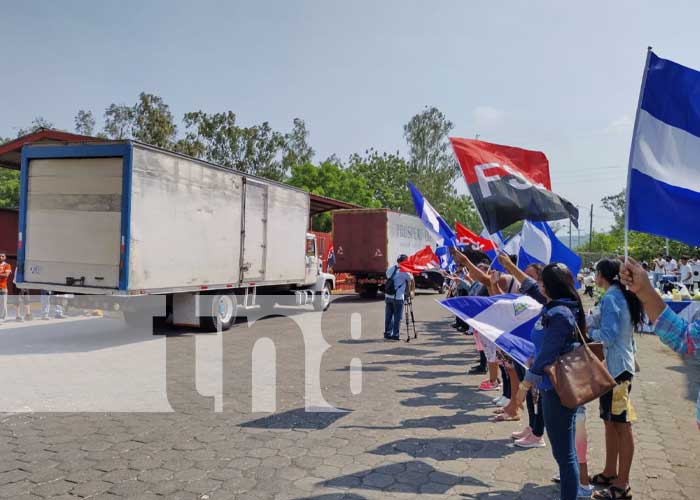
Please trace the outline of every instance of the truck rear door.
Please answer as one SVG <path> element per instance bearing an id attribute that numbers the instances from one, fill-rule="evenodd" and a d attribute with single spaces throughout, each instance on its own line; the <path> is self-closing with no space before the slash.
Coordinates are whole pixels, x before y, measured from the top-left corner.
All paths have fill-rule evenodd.
<path id="1" fill-rule="evenodd" d="M 242 246 L 241 281 L 251 282 L 264 280 L 265 274 L 265 267 L 267 239 L 267 203 L 268 197 L 266 185 L 245 179 L 245 197 Z"/>
<path id="2" fill-rule="evenodd" d="M 117 289 L 119 285 L 120 247 L 122 208 L 122 181 L 123 157 L 65 158 L 30 158 L 26 164 L 26 222 L 23 235 L 24 253 L 24 282 L 107 288 Z"/>

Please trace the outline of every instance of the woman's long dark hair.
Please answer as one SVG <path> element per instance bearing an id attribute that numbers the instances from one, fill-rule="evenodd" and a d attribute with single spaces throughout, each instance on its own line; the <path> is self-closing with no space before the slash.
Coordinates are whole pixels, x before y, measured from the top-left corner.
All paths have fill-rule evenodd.
<path id="1" fill-rule="evenodd" d="M 565 265 L 558 263 L 552 263 L 545 266 L 542 270 L 541 278 L 544 286 L 546 295 L 552 300 L 567 299 L 576 301 L 578 308 L 576 315 L 576 320 L 582 335 L 586 336 L 586 321 L 584 309 L 579 295 L 575 286 L 573 277 L 571 273 Z"/>
<path id="2" fill-rule="evenodd" d="M 619 275 L 621 264 L 619 261 L 610 259 L 603 259 L 596 264 L 596 271 L 600 273 L 602 277 L 612 285 L 616 285 L 623 293 L 629 309 L 632 324 L 636 326 L 642 323 L 643 317 L 643 310 L 642 305 L 637 296 L 625 288 L 619 281 Z"/>

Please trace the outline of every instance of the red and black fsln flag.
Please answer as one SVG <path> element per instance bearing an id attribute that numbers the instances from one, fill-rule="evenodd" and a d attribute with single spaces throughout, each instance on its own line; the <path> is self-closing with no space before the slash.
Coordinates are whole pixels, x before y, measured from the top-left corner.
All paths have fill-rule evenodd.
<path id="1" fill-rule="evenodd" d="M 537 221 L 547 221 L 569 219 L 578 227 L 578 209 L 567 200 L 551 191 L 548 161 L 544 153 L 509 146 L 499 145 L 471 139 L 451 138 L 451 142 L 476 207 L 480 214 L 489 233 L 493 234 L 515 222 L 522 220 Z"/>

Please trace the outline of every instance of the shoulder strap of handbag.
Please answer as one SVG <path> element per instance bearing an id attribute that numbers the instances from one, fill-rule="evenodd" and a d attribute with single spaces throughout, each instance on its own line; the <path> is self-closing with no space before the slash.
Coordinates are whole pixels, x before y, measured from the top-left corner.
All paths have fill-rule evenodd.
<path id="1" fill-rule="evenodd" d="M 581 341 L 582 345 L 587 349 L 589 349 L 588 344 L 585 337 L 582 333 L 578 325 L 578 322 L 575 321 L 575 330 L 577 334 L 577 336 Z"/>

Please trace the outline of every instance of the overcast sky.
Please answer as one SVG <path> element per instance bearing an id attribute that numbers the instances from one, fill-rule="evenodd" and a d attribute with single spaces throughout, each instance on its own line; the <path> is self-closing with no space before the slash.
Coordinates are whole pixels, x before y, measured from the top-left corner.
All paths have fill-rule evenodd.
<path id="1" fill-rule="evenodd" d="M 19 127 L 27 126 L 35 116 L 43 116 L 61 128 L 72 129 L 75 112 L 81 108 L 92 110 L 100 120 L 105 107 L 113 102 L 132 104 L 141 90 L 162 96 L 179 120 L 184 112 L 201 109 L 208 112 L 233 110 L 244 125 L 268 120 L 274 128 L 285 131 L 296 116 L 306 120 L 318 161 L 334 153 L 343 158 L 371 147 L 383 151 L 405 150 L 401 126 L 425 105 L 439 107 L 455 125 L 454 135 L 541 150 L 549 156 L 553 189 L 586 209 L 580 220 L 587 228 L 590 203 L 595 203 L 594 226 L 605 229 L 612 219 L 600 209 L 600 197 L 618 192 L 625 185 L 627 156 L 647 45 L 653 45 L 657 55 L 700 69 L 700 3 L 695 2 L 427 1 L 292 1 L 212 2 L 208 1 L 24 2 L 1 0 L 0 39 L 5 65 L 0 75 L 0 136 L 15 136 Z M 462 178 L 457 188 L 465 190 Z"/>

